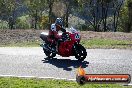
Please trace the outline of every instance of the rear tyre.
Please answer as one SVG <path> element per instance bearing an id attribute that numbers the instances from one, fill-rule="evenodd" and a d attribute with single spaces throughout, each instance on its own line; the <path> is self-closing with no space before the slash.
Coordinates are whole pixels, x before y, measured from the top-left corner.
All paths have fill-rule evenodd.
<path id="1" fill-rule="evenodd" d="M 55 48 L 51 47 L 51 49 L 47 49 L 43 48 L 43 50 L 45 54 L 48 58 L 52 58 L 56 56 L 56 51 L 55 53 L 56 48 L 54 47 Z"/>
<path id="2" fill-rule="evenodd" d="M 86 50 L 83 46 L 79 44 L 80 45 L 75 45 L 75 58 L 79 60 L 80 61 L 82 61 L 86 58 L 87 54 Z"/>

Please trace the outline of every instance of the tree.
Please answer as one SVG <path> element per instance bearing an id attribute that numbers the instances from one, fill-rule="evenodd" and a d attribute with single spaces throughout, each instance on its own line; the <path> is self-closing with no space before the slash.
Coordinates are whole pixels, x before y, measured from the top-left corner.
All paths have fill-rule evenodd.
<path id="1" fill-rule="evenodd" d="M 32 23 L 31 23 L 33 28 L 37 29 L 37 24 L 39 20 L 39 17 L 42 16 L 42 11 L 46 10 L 43 8 L 47 8 L 48 4 L 47 6 L 48 0 L 24 0 L 23 3 L 24 3 L 28 6 L 30 15 L 31 15 L 32 19 Z M 41 14 L 41 15 L 40 16 L 40 14 Z"/>
<path id="2" fill-rule="evenodd" d="M 13 26 L 15 23 L 15 16 L 14 12 L 17 8 L 18 6 L 18 2 L 17 4 L 16 0 L 0 0 L 0 6 L 1 10 L 0 10 L 2 22 L 3 20 L 7 20 L 9 25 L 9 28 L 13 29 L 14 27 Z M 9 18 L 12 18 L 12 20 L 11 22 Z M 11 26 L 11 27 L 10 28 L 10 26 Z"/>
<path id="3" fill-rule="evenodd" d="M 120 18 L 119 16 L 120 22 L 120 27 L 123 31 L 128 32 L 132 31 L 132 1 L 130 0 L 125 0 L 125 4 L 123 8 L 121 9 L 120 14 Z"/>
<path id="4" fill-rule="evenodd" d="M 123 3 L 123 1 L 115 0 L 78 0 L 79 2 L 78 9 L 79 7 L 81 11 L 77 11 L 79 12 L 78 15 L 80 14 L 82 16 L 78 16 L 84 19 L 86 23 L 86 25 L 91 24 L 95 32 L 96 31 L 108 31 L 108 29 L 114 31 L 116 31 L 119 23 L 118 21 L 119 15 L 120 10 Z M 108 24 L 108 20 L 106 20 L 110 17 L 114 18 L 112 19 L 114 20 L 110 22 L 114 22 L 111 25 L 111 29 L 110 29 Z"/>
<path id="5" fill-rule="evenodd" d="M 103 27 L 103 31 L 106 32 L 107 30 L 107 24 L 108 12 L 110 5 L 110 3 L 114 0 L 99 0 L 100 4 L 101 2 L 102 15 Z"/>
<path id="6" fill-rule="evenodd" d="M 52 9 L 54 0 L 48 0 L 49 13 L 49 28 L 50 30 L 50 26 L 52 22 L 52 17 L 53 13 L 52 15 Z"/>
<path id="7" fill-rule="evenodd" d="M 89 3 L 85 4 L 85 8 L 89 9 L 85 11 L 87 11 L 87 15 L 89 18 L 89 19 L 85 21 L 88 22 L 92 25 L 92 26 L 94 29 L 94 31 L 101 31 L 100 28 L 100 26 L 103 26 L 103 31 L 107 31 L 107 20 L 106 20 L 108 17 L 108 12 L 110 4 L 112 1 L 113 0 L 89 0 Z M 101 25 L 102 22 L 103 25 Z"/>
<path id="8" fill-rule="evenodd" d="M 113 10 L 113 14 L 114 16 L 113 17 L 114 21 L 113 22 L 113 26 L 114 30 L 112 31 L 116 32 L 117 30 L 118 25 L 119 23 L 118 22 L 119 14 L 121 7 L 123 3 L 123 1 L 119 2 L 120 1 L 113 1 L 113 8 L 112 6 Z"/>
<path id="9" fill-rule="evenodd" d="M 65 27 L 68 27 L 68 19 L 70 12 L 71 14 L 71 9 L 74 8 L 76 8 L 78 5 L 79 4 L 79 0 L 64 0 L 62 1 L 66 3 L 66 12 L 64 18 Z"/>
<path id="10" fill-rule="evenodd" d="M 128 32 L 132 31 L 132 1 L 130 0 L 128 0 L 128 19 L 127 32 Z"/>
<path id="11" fill-rule="evenodd" d="M 81 15 L 81 17 L 85 17 L 84 19 L 86 23 L 86 25 L 90 24 L 90 26 L 91 24 L 95 32 L 96 31 L 103 31 L 101 30 L 99 29 L 102 27 L 104 28 L 102 28 L 104 32 L 105 31 L 107 31 L 107 20 L 106 20 L 108 17 L 108 13 L 110 5 L 110 3 L 114 0 L 78 0 L 79 2 L 79 7 L 83 7 L 80 9 L 83 11 L 80 11 Z"/>

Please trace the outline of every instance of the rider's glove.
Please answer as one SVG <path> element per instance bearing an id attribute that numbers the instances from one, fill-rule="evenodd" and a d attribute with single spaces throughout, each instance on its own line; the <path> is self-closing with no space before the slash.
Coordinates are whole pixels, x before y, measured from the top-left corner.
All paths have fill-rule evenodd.
<path id="1" fill-rule="evenodd" d="M 62 26 L 61 30 L 62 32 L 66 32 L 66 31 Z"/>

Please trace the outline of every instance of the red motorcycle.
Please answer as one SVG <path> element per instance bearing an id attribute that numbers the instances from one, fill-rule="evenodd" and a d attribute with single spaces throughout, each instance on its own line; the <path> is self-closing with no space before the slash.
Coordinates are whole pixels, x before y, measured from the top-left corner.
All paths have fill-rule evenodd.
<path id="1" fill-rule="evenodd" d="M 70 28 L 71 29 L 73 30 L 71 32 L 67 32 L 60 34 L 59 34 L 61 38 L 59 40 L 57 43 L 57 46 L 52 46 L 52 45 L 51 43 L 47 43 L 47 39 L 48 33 L 44 32 L 41 33 L 40 38 L 46 43 L 41 44 L 41 45 L 43 48 L 43 50 L 47 57 L 48 55 L 48 58 L 52 58 L 56 56 L 56 54 L 58 54 L 63 57 L 75 56 L 75 58 L 81 61 L 82 61 L 86 58 L 87 54 L 86 49 L 80 44 L 80 40 L 81 38 L 79 34 L 80 33 L 75 30 L 76 29 Z"/>

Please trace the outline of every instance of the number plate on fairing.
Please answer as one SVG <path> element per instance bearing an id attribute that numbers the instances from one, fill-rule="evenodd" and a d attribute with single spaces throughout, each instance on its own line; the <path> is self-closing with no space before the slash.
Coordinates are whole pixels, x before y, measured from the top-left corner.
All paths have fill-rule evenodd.
<path id="1" fill-rule="evenodd" d="M 80 35 L 79 34 L 75 34 L 75 39 L 80 39 Z"/>

